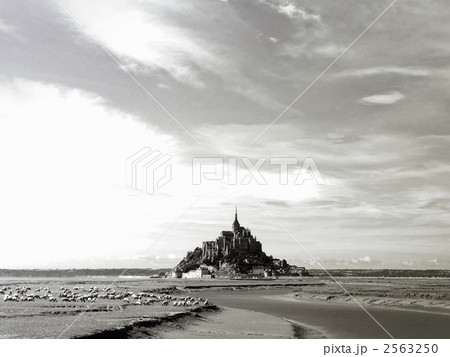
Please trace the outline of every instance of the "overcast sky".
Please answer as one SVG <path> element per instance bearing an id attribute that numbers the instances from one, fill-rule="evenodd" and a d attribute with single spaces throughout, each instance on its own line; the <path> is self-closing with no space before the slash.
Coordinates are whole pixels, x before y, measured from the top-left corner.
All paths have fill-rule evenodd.
<path id="1" fill-rule="evenodd" d="M 392 0 L 320 0 L 302 1 L 264 0 L 126 1 L 60 0 L 56 1 L 0 0 L 0 206 L 1 268 L 129 267 L 173 267 L 185 254 L 206 240 L 215 239 L 221 230 L 230 229 L 236 203 L 241 224 L 248 226 L 262 243 L 264 252 L 310 268 L 318 266 L 273 219 L 271 215 L 327 268 L 450 268 L 450 117 L 450 43 L 450 8 L 446 1 L 398 0 L 328 71 L 253 144 L 266 127 L 389 6 Z M 327 184 L 321 186 L 310 180 L 301 185 L 277 183 L 278 167 L 265 164 L 261 169 L 269 184 L 228 185 L 226 181 L 208 181 L 192 186 L 192 159 L 196 157 L 268 158 L 273 157 L 313 158 Z M 173 179 L 153 196 L 126 186 L 126 158 L 146 146 L 172 155 Z M 126 70 L 152 95 L 153 99 L 127 74 Z M 163 111 L 155 99 L 171 114 Z"/>

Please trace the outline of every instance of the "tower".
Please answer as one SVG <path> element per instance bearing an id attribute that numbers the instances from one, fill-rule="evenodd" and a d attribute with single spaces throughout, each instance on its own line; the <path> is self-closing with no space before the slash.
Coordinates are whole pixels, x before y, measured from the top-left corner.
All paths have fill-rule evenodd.
<path id="1" fill-rule="evenodd" d="M 234 221 L 232 225 L 232 229 L 235 234 L 237 234 L 240 230 L 240 224 L 238 220 L 237 213 L 237 205 L 235 208 L 235 217 Z"/>

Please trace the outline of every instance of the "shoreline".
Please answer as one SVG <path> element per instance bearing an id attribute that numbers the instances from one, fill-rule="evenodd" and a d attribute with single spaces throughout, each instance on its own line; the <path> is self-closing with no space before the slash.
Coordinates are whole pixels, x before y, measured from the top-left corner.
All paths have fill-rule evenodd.
<path id="1" fill-rule="evenodd" d="M 322 333 L 299 322 L 249 310 L 228 308 L 213 305 L 206 307 L 200 307 L 188 311 L 171 314 L 160 318 L 138 319 L 125 325 L 98 331 L 84 335 L 71 337 L 75 339 L 137 339 L 141 338 L 150 339 L 202 339 L 207 338 L 218 339 L 241 338 L 248 339 L 252 338 L 299 339 L 326 338 Z"/>
<path id="2" fill-rule="evenodd" d="M 413 311 L 427 313 L 446 314 L 450 314 L 450 304 L 447 302 L 441 302 L 437 303 L 433 301 L 416 301 L 412 299 L 381 298 L 372 296 L 358 296 L 354 298 L 361 304 L 365 306 L 378 307 L 383 308 Z M 283 299 L 300 302 L 303 301 L 309 301 L 336 304 L 355 304 L 355 301 L 348 295 L 338 297 L 340 298 L 333 297 L 331 300 L 326 293 L 316 295 L 304 294 L 300 294 L 293 292 L 283 295 L 266 297 L 268 298 L 279 299 Z"/>
<path id="3" fill-rule="evenodd" d="M 189 317 L 180 324 L 173 325 L 169 324 L 162 324 L 151 330 L 152 336 L 148 338 L 171 339 L 295 339 L 316 338 L 317 334 L 310 329 L 294 321 L 274 316 L 269 314 L 243 309 L 224 307 L 220 306 L 214 313 L 203 316 L 199 316 Z"/>
<path id="4" fill-rule="evenodd" d="M 197 317 L 201 313 L 220 312 L 220 308 L 214 305 L 204 307 L 198 307 L 187 311 L 172 313 L 162 317 L 154 318 L 141 318 L 128 323 L 123 326 L 119 326 L 103 330 L 99 330 L 88 334 L 70 337 L 73 339 L 122 339 L 145 338 L 152 338 L 151 330 L 155 330 L 162 325 L 177 322 L 186 322 L 186 320 Z"/>
<path id="5" fill-rule="evenodd" d="M 256 339 L 260 338 L 267 339 L 303 339 L 326 338 L 324 334 L 317 330 L 293 320 L 285 319 L 268 314 L 242 309 L 234 309 L 212 305 L 207 307 L 202 307 L 183 312 L 176 313 L 159 318 L 139 319 L 125 325 L 97 331 L 84 335 L 71 337 L 75 339 L 137 339 L 141 338 L 148 339 L 226 339 L 233 338 Z"/>
<path id="6" fill-rule="evenodd" d="M 358 300 L 363 306 L 377 308 L 385 310 L 398 311 L 409 311 L 417 313 L 444 315 L 450 315 L 450 311 L 446 308 L 442 308 L 418 306 L 412 306 L 390 305 L 369 304 Z M 289 294 L 279 295 L 264 296 L 264 298 L 281 301 L 289 301 L 299 303 L 306 302 L 314 302 L 318 304 L 329 304 L 339 306 L 339 305 L 344 306 L 351 304 L 356 304 L 353 299 L 350 301 L 328 301 L 321 299 L 308 298 L 304 299 L 297 297 L 293 297 Z M 302 327 L 307 329 L 310 328 L 311 334 L 304 338 L 334 338 L 332 334 L 328 334 L 322 331 L 319 326 L 314 327 L 310 327 L 303 323 L 298 323 Z M 310 337 L 314 335 L 319 337 Z M 296 320 L 291 322 L 296 323 Z"/>
<path id="7" fill-rule="evenodd" d="M 49 288 L 59 300 L 54 302 L 39 298 L 29 302 L 0 300 L 0 338 L 56 338 L 76 321 L 62 338 L 265 338 L 332 338 L 337 324 L 328 324 L 321 320 L 321 306 L 328 311 L 342 312 L 341 306 L 354 304 L 354 300 L 344 294 L 339 287 L 324 280 L 306 279 L 261 281 L 213 280 L 190 281 L 149 279 L 118 281 L 113 285 L 114 295 L 128 293 L 128 299 L 117 299 L 106 297 L 105 290 L 109 282 L 96 279 L 81 279 L 48 281 L 19 279 L 2 282 L 4 286 L 9 286 L 7 293 L 11 295 L 11 291 L 27 287 L 28 295 L 44 296 Z M 448 280 L 420 280 L 356 279 L 345 278 L 342 282 L 358 301 L 366 306 L 386 310 L 398 310 L 423 313 L 423 319 L 446 322 L 437 315 L 450 315 L 450 310 L 444 306 L 449 304 L 450 286 Z M 60 295 L 67 290 L 88 296 L 92 289 L 96 290 L 99 300 L 90 304 L 83 301 L 64 301 Z M 201 302 L 208 298 L 210 306 L 183 306 L 162 302 L 187 298 Z M 269 303 L 265 306 L 262 297 L 280 301 L 284 300 L 293 310 L 285 310 L 282 303 Z M 289 305 L 287 301 L 310 304 L 303 313 L 301 306 Z M 420 320 L 421 316 L 405 315 L 414 320 Z M 261 327 L 252 322 L 259 319 Z M 339 317 L 346 321 L 346 314 Z M 427 329 L 423 329 L 423 335 L 427 335 Z M 271 321 L 270 326 L 265 321 Z"/>
<path id="8" fill-rule="evenodd" d="M 264 313 L 253 311 L 249 309 L 240 309 L 214 305 L 209 307 L 197 308 L 190 311 L 171 314 L 165 317 L 147 319 L 135 321 L 125 326 L 97 332 L 89 335 L 75 338 L 173 338 L 179 339 L 188 338 L 274 338 L 319 339 L 332 338 L 318 327 L 309 326 L 301 322 Z M 418 305 L 394 305 L 395 301 L 390 300 L 382 304 L 378 303 L 374 304 L 366 301 L 374 301 L 369 295 L 364 301 L 357 300 L 364 305 L 389 309 L 408 310 L 425 313 L 449 314 L 448 308 Z M 346 305 L 354 302 L 352 298 L 327 300 L 325 295 L 295 295 L 292 291 L 286 294 L 263 296 L 269 299 L 300 302 L 305 301 L 314 301 L 318 303 L 329 303 L 339 305 Z M 291 334 L 280 335 L 276 333 L 276 329 L 271 330 L 266 326 L 275 324 L 284 321 L 291 326 Z M 257 289 L 271 289 L 267 286 L 237 287 L 212 285 L 206 289 L 220 290 L 227 289 L 235 290 L 241 288 L 252 290 Z M 250 329 L 251 321 L 264 318 L 266 328 L 252 333 L 244 333 Z M 204 290 L 194 285 L 193 291 Z M 273 286 L 274 290 L 281 286 Z M 236 320 L 244 320 L 244 322 L 236 322 Z M 213 317 L 210 313 L 216 313 Z"/>
<path id="9" fill-rule="evenodd" d="M 321 282 L 295 282 L 291 283 L 277 282 L 273 282 L 273 280 L 265 280 L 261 279 L 256 283 L 241 283 L 242 280 L 235 284 L 230 283 L 226 284 L 212 284 L 208 285 L 204 284 L 200 285 L 186 285 L 178 287 L 184 290 L 193 290 L 193 291 L 221 289 L 235 290 L 240 289 L 254 289 L 287 288 L 297 287 L 316 286 L 325 286 L 325 283 Z"/>

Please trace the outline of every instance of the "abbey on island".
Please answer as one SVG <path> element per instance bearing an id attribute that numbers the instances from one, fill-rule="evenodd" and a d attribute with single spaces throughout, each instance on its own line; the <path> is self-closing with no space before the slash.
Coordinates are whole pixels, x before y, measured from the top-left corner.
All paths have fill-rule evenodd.
<path id="1" fill-rule="evenodd" d="M 251 230 L 241 225 L 238 219 L 237 207 L 236 206 L 233 223 L 230 230 L 221 231 L 218 237 L 214 240 L 208 241 L 204 241 L 201 248 L 197 247 L 194 251 L 189 251 L 186 256 L 174 269 L 171 276 L 178 278 L 182 277 L 189 278 L 233 278 L 291 276 L 307 275 L 306 269 L 302 267 L 298 267 L 294 265 L 290 265 L 283 259 L 277 259 L 267 255 L 263 252 L 261 242 L 256 239 L 252 234 Z"/>

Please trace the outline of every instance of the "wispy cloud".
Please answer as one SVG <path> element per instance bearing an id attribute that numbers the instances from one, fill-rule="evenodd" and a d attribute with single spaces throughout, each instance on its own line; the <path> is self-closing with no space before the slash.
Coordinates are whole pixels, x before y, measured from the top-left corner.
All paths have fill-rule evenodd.
<path id="1" fill-rule="evenodd" d="M 327 43 L 325 44 L 317 47 L 313 49 L 313 52 L 319 55 L 327 57 L 336 57 L 342 53 L 345 49 L 346 46 L 342 45 L 339 45 L 335 43 Z"/>
<path id="2" fill-rule="evenodd" d="M 9 243 L 1 248 L 5 255 L 4 266 L 33 265 L 40 261 L 52 266 L 57 258 L 71 263 L 75 259 L 109 259 L 126 254 L 134 255 L 148 246 L 153 233 L 161 231 L 160 224 L 168 221 L 165 216 L 173 218 L 173 207 L 164 213 L 163 203 L 158 211 L 149 210 L 148 203 L 139 203 L 139 194 L 124 188 L 124 164 L 128 156 L 149 143 L 162 151 L 174 152 L 175 139 L 148 125 L 144 126 L 131 116 L 107 106 L 101 97 L 84 91 L 22 80 L 0 82 L 0 161 L 15 175 L 5 175 L 1 177 L 0 196 L 7 205 L 0 205 L 0 214 L 6 219 L 0 228 L 0 236 L 9 237 Z M 27 243 L 30 249 L 23 250 L 23 239 L 34 235 L 41 238 Z M 52 255 L 41 249 L 46 246 L 53 246 Z M 125 235 L 130 244 L 126 246 L 120 243 Z M 73 217 L 77 217 L 78 225 L 73 226 Z M 68 249 L 67 242 L 77 242 Z M 18 208 L 26 201 L 26 207 Z M 17 259 L 16 254 L 20 254 L 21 259 Z M 51 223 L 47 217 L 53 217 Z M 153 219 L 148 220 L 149 213 Z M 31 170 L 34 174 L 29 176 Z"/>
<path id="3" fill-rule="evenodd" d="M 227 31 L 221 31 L 222 23 L 207 31 L 201 30 L 194 23 L 198 23 L 200 28 L 219 16 L 217 9 L 223 9 L 222 4 L 210 3 L 197 9 L 183 2 L 125 2 L 112 0 L 100 5 L 98 1 L 82 2 L 71 0 L 60 0 L 62 6 L 86 31 L 76 25 L 73 26 L 85 42 L 97 41 L 115 56 L 126 69 L 138 75 L 162 77 L 198 89 L 218 90 L 233 93 L 262 107 L 281 111 L 285 104 L 275 99 L 270 88 L 261 84 L 261 72 L 254 74 L 255 70 L 249 68 L 248 63 L 254 61 L 253 53 L 248 48 L 242 49 L 242 34 L 238 31 L 248 31 L 248 24 L 239 17 L 240 13 L 232 13 L 238 17 L 228 17 L 228 21 L 237 28 L 230 38 Z M 271 37 L 264 44 L 273 48 L 270 43 L 276 43 L 279 38 Z M 202 13 L 214 14 L 212 19 L 206 19 Z M 273 76 L 271 68 L 265 71 Z M 251 44 L 252 49 L 257 44 Z"/>
<path id="4" fill-rule="evenodd" d="M 388 105 L 393 104 L 407 97 L 403 94 L 397 91 L 390 91 L 390 92 L 379 94 L 372 95 L 370 96 L 364 97 L 358 100 L 358 103 L 368 105 Z"/>
<path id="5" fill-rule="evenodd" d="M 290 207 L 290 206 L 286 201 L 280 200 L 266 200 L 262 202 L 267 205 L 279 207 Z"/>
<path id="6" fill-rule="evenodd" d="M 364 257 L 352 258 L 345 258 L 339 259 L 333 258 L 324 258 L 320 257 L 316 259 L 320 264 L 329 266 L 348 267 L 364 266 L 364 268 L 376 267 L 380 267 L 382 261 L 374 259 L 369 256 L 362 256 Z M 312 265 L 317 265 L 317 262 L 311 260 L 311 261 L 307 262 Z"/>
<path id="7" fill-rule="evenodd" d="M 110 1 L 106 4 L 102 4 L 99 12 L 99 2 L 83 2 L 66 0 L 61 2 L 62 6 L 97 40 L 110 51 L 119 56 L 130 69 L 142 72 L 160 70 L 164 71 L 176 80 L 197 88 L 205 87 L 199 72 L 206 70 L 217 72 L 224 63 L 221 58 L 213 54 L 197 35 L 193 32 L 163 20 L 162 11 L 155 4 L 151 11 L 145 8 L 144 4 L 116 1 Z M 82 30 L 77 28 L 88 41 L 94 40 Z"/>
<path id="8" fill-rule="evenodd" d="M 320 15 L 309 12 L 303 8 L 297 7 L 294 3 L 290 3 L 285 5 L 280 4 L 277 9 L 279 13 L 284 15 L 291 19 L 295 19 L 299 18 L 306 21 L 312 20 L 316 21 L 320 21 Z"/>
<path id="9" fill-rule="evenodd" d="M 329 77 L 332 78 L 359 77 L 365 77 L 379 75 L 390 75 L 394 74 L 406 76 L 419 77 L 426 77 L 432 74 L 428 68 L 410 67 L 386 66 L 380 66 L 378 67 L 373 67 L 358 69 L 352 69 L 339 72 L 334 74 Z"/>

